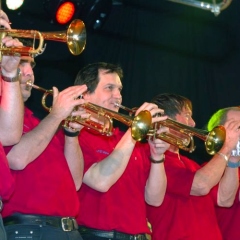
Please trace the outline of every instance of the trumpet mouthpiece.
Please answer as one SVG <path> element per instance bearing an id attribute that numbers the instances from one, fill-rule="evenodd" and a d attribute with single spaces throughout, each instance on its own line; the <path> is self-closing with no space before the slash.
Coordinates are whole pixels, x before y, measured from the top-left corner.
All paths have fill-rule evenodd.
<path id="1" fill-rule="evenodd" d="M 121 107 L 120 103 L 116 102 L 113 104 L 117 107 Z"/>
<path id="2" fill-rule="evenodd" d="M 29 79 L 26 83 L 27 86 L 33 86 L 33 82 L 30 80 Z"/>

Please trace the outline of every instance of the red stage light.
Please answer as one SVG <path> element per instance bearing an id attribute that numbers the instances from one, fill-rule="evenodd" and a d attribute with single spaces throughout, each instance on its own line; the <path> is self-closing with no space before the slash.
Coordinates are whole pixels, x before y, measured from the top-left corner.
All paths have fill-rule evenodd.
<path id="1" fill-rule="evenodd" d="M 59 6 L 56 12 L 56 21 L 60 24 L 65 24 L 71 21 L 75 13 L 76 9 L 76 8 L 74 3 L 70 1 L 66 1 L 59 5 Z"/>

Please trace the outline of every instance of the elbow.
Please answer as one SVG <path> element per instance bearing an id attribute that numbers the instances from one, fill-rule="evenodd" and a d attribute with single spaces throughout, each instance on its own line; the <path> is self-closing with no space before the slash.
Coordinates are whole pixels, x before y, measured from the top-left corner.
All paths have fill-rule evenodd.
<path id="1" fill-rule="evenodd" d="M 163 201 L 164 200 L 160 201 L 151 201 L 147 199 L 145 200 L 147 204 L 154 207 L 158 207 L 161 206 L 161 205 Z"/>
<path id="2" fill-rule="evenodd" d="M 20 141 L 21 137 L 21 135 L 17 136 L 8 138 L 5 138 L 1 139 L 1 142 L 3 146 L 12 146 L 16 144 Z"/>
<path id="3" fill-rule="evenodd" d="M 233 206 L 234 201 L 227 200 L 229 201 L 218 201 L 218 206 L 220 207 L 224 207 L 229 208 Z"/>
<path id="4" fill-rule="evenodd" d="M 12 140 L 8 139 L 10 140 L 8 141 L 12 141 L 11 145 L 14 145 L 20 142 L 22 135 L 22 130 L 21 132 L 14 134 L 16 135 L 12 138 L 10 139 Z"/>
<path id="5" fill-rule="evenodd" d="M 87 175 L 89 174 L 85 174 L 85 176 L 83 178 L 83 183 L 90 187 L 91 188 L 99 192 L 105 193 L 106 192 L 111 188 L 111 185 L 108 184 L 107 181 L 99 181 L 99 179 L 94 180 L 93 178 L 88 178 Z"/>
<path id="6" fill-rule="evenodd" d="M 100 191 L 98 192 L 106 193 L 110 188 L 110 186 L 104 182 L 97 182 L 99 183 L 95 185 L 95 190 Z"/>
<path id="7" fill-rule="evenodd" d="M 156 207 L 158 207 L 163 203 L 164 197 L 165 196 L 158 197 L 160 196 L 149 196 L 145 195 L 145 201 L 148 205 Z"/>
<path id="8" fill-rule="evenodd" d="M 198 187 L 194 190 L 195 194 L 193 195 L 200 196 L 204 196 L 208 194 L 209 194 L 210 190 L 211 190 L 209 186 L 206 184 L 200 184 L 202 185 L 198 185 Z"/>
<path id="9" fill-rule="evenodd" d="M 77 181 L 79 182 L 75 182 L 76 191 L 79 191 L 82 184 L 82 181 Z"/>
<path id="10" fill-rule="evenodd" d="M 22 129 L 20 129 L 16 131 L 12 130 L 8 130 L 10 131 L 3 133 L 2 138 L 1 136 L 1 141 L 3 146 L 9 146 L 16 145 L 20 140 L 22 136 Z"/>
<path id="11" fill-rule="evenodd" d="M 204 188 L 199 191 L 200 195 L 200 196 L 204 196 L 208 194 L 209 194 L 210 190 L 209 188 Z"/>
<path id="12" fill-rule="evenodd" d="M 12 158 L 7 156 L 9 164 L 10 169 L 15 170 L 23 170 L 25 169 L 27 165 L 23 160 L 24 159 L 17 159 L 19 158 L 10 159 Z"/>
<path id="13" fill-rule="evenodd" d="M 222 195 L 218 193 L 217 204 L 220 207 L 224 207 L 229 208 L 233 206 L 235 199 L 236 196 L 235 195 L 225 194 Z"/>

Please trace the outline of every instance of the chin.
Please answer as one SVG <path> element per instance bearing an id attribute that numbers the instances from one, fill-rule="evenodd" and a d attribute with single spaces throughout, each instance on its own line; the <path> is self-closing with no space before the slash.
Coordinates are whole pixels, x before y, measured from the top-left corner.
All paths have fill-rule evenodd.
<path id="1" fill-rule="evenodd" d="M 23 94 L 23 98 L 24 102 L 27 101 L 30 96 L 30 94 L 29 93 L 25 94 L 27 93 Z"/>

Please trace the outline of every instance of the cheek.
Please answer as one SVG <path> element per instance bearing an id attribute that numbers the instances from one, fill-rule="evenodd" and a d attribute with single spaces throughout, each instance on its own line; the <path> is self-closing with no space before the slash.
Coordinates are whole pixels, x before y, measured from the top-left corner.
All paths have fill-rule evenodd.
<path id="1" fill-rule="evenodd" d="M 26 88 L 26 84 L 20 84 L 20 86 L 21 90 L 25 90 Z"/>
<path id="2" fill-rule="evenodd" d="M 183 124 L 187 124 L 186 121 L 186 119 L 180 115 L 176 116 L 175 120 L 178 122 L 182 123 Z"/>
<path id="3" fill-rule="evenodd" d="M 181 117 L 181 122 L 186 125 L 189 125 L 190 123 L 189 119 L 185 117 Z"/>

